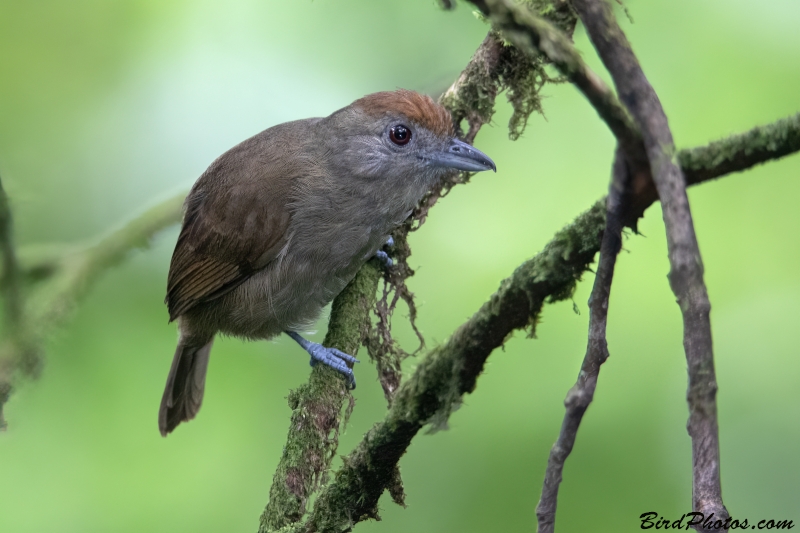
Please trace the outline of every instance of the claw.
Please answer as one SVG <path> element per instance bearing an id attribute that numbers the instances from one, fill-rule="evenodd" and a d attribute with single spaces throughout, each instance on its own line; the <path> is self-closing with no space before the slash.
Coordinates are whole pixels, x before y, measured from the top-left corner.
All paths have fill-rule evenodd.
<path id="1" fill-rule="evenodd" d="M 311 355 L 310 365 L 313 367 L 320 362 L 343 374 L 347 378 L 349 389 L 355 389 L 356 384 L 354 374 L 352 370 L 347 364 L 348 362 L 352 364 L 360 362 L 356 358 L 337 349 L 325 347 L 318 343 L 308 341 L 297 333 L 292 331 L 287 331 L 285 333 L 293 339 Z"/>
<path id="2" fill-rule="evenodd" d="M 386 252 L 382 250 L 378 250 L 375 255 L 385 268 L 389 268 L 389 267 L 393 266 L 393 262 Z"/>

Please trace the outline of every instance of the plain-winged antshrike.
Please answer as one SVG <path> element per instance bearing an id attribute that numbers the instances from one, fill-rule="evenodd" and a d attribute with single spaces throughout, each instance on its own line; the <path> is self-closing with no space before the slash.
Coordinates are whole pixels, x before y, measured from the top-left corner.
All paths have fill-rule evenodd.
<path id="1" fill-rule="evenodd" d="M 211 345 L 217 333 L 252 339 L 268 339 L 285 331 L 318 361 L 337 369 L 353 387 L 356 383 L 349 363 L 357 362 L 352 356 L 303 339 L 297 332 L 314 323 L 320 312 L 346 285 L 366 261 L 380 251 L 391 231 L 404 221 L 424 194 L 446 174 L 458 170 L 471 171 L 496 170 L 491 158 L 455 137 L 450 114 L 428 97 L 408 90 L 370 94 L 328 116 L 290 122 L 271 127 L 222 154 L 199 178 L 186 199 L 183 224 L 170 266 L 166 301 L 171 320 L 178 320 L 180 336 L 159 410 L 159 429 L 165 436 L 181 422 L 193 419 L 201 405 Z"/>

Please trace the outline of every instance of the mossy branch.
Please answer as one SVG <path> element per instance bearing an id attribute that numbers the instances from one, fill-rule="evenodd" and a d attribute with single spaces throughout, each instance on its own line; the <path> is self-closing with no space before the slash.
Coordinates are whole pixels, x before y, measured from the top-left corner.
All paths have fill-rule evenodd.
<path id="1" fill-rule="evenodd" d="M 619 102 L 614 93 L 585 63 L 567 35 L 529 5 L 511 0 L 487 0 L 473 3 L 484 11 L 494 28 L 500 32 L 502 36 L 531 58 L 543 55 L 571 82 L 584 94 L 627 152 L 634 153 L 634 148 L 642 143 L 636 126 L 625 109 Z"/>
<path id="2" fill-rule="evenodd" d="M 391 407 L 384 420 L 371 429 L 353 452 L 349 454 L 331 484 L 322 491 L 303 531 L 348 531 L 356 523 L 367 518 L 377 518 L 377 502 L 384 490 L 394 488 L 397 463 L 418 431 L 426 424 L 442 427 L 465 393 L 472 392 L 486 359 L 495 348 L 501 346 L 515 329 L 525 328 L 533 335 L 537 318 L 544 303 L 570 297 L 577 281 L 593 260 L 604 223 L 605 203 L 599 202 L 574 222 L 559 232 L 542 253 L 520 266 L 511 277 L 503 281 L 500 288 L 469 321 L 460 327 L 446 343 L 434 349 L 421 361 L 413 375 L 400 386 Z"/>
<path id="3" fill-rule="evenodd" d="M 452 411 L 459 405 L 464 394 L 472 391 L 490 353 L 502 344 L 515 329 L 524 329 L 532 336 L 543 304 L 571 298 L 577 283 L 600 249 L 605 223 L 605 199 L 600 199 L 588 210 L 559 232 L 537 256 L 519 266 L 512 276 L 502 282 L 499 290 L 443 345 L 433 350 L 421 362 L 412 376 L 400 386 L 392 406 L 384 419 L 369 431 L 353 452 L 349 454 L 329 485 L 322 490 L 307 521 L 287 526 L 282 532 L 349 531 L 359 521 L 377 517 L 377 503 L 384 489 L 394 494 L 402 490 L 397 473 L 399 460 L 418 431 L 428 423 L 434 428 L 443 427 Z M 752 165 L 799 151 L 800 146 L 788 150 L 774 150 L 771 155 L 734 168 L 724 165 L 703 167 L 706 171 L 691 184 L 696 184 L 719 177 L 728 172 L 744 170 Z M 800 124 L 786 124 L 779 128 L 756 128 L 762 131 L 772 131 L 778 139 L 789 139 L 800 130 Z M 735 145 L 743 135 L 737 135 L 715 142 L 720 146 Z M 690 164 L 685 171 L 689 175 L 701 167 Z"/>
<path id="4" fill-rule="evenodd" d="M 776 159 L 800 150 L 800 113 L 794 115 L 764 126 L 756 127 L 744 133 L 731 136 L 704 146 L 678 152 L 677 160 L 684 173 L 687 184 L 693 184 L 720 176 L 724 174 L 740 171 L 773 159 Z"/>
<path id="5" fill-rule="evenodd" d="M 509 125 L 509 137 L 514 141 L 522 134 L 533 111 L 542 113 L 540 90 L 548 83 L 560 83 L 563 79 L 550 77 L 544 67 L 550 62 L 547 57 L 539 54 L 529 55 L 502 39 L 496 31 L 491 31 L 478 48 L 464 70 L 439 101 L 451 114 L 454 125 L 459 136 L 472 143 L 481 127 L 492 120 L 497 95 L 504 91 L 513 109 Z M 391 317 L 400 299 L 408 305 L 410 323 L 420 342 L 417 352 L 424 348 L 425 342 L 416 325 L 417 312 L 414 297 L 406 282 L 414 273 L 407 261 L 412 252 L 407 241 L 409 233 L 419 229 L 426 219 L 430 209 L 456 185 L 468 182 L 471 175 L 467 173 L 457 173 L 439 183 L 426 194 L 407 221 L 392 233 L 396 245 L 390 250 L 395 265 L 385 273 L 383 294 L 375 306 L 376 324 L 370 333 L 367 345 L 370 357 L 376 363 L 379 379 L 389 405 L 402 378 L 401 363 L 409 354 L 394 341 L 391 331 Z M 569 3 L 563 0 L 528 0 L 527 4 L 537 13 L 551 21 L 566 35 L 572 35 L 577 18 Z M 464 133 L 461 128 L 465 120 L 469 129 Z"/>
<path id="6" fill-rule="evenodd" d="M 288 436 L 272 482 L 268 503 L 260 519 L 259 532 L 275 531 L 300 520 L 305 513 L 308 498 L 326 479 L 327 473 L 338 446 L 338 437 L 343 404 L 349 397 L 352 406 L 352 399 L 343 376 L 329 367 L 317 364 L 313 369 L 308 382 L 290 393 L 288 400 L 292 413 Z M 382 271 L 374 258 L 362 267 L 355 277 L 335 299 L 332 306 L 327 334 L 323 344 L 356 355 L 369 330 L 369 314 L 375 303 L 378 284 Z"/>
<path id="7" fill-rule="evenodd" d="M 182 193 L 149 209 L 92 245 L 70 247 L 71 251 L 59 256 L 52 256 L 22 265 L 21 271 L 37 279 L 41 285 L 36 292 L 45 292 L 52 286 L 61 288 L 47 298 L 34 294 L 30 299 L 40 302 L 28 304 L 37 309 L 38 327 L 31 348 L 35 354 L 39 355 L 47 334 L 65 322 L 81 297 L 104 271 L 125 258 L 132 249 L 145 247 L 157 233 L 177 223 L 181 217 Z M 719 177 L 729 172 L 741 171 L 758 164 L 800 151 L 800 114 L 714 142 L 706 146 L 680 151 L 677 155 L 689 183 L 694 184 Z M 0 410 L 10 395 L 11 377 L 20 364 L 20 346 L 11 342 L 7 335 L 0 350 L 0 364 L 4 365 L 3 381 L 0 385 Z M 337 335 L 358 330 L 353 324 L 329 327 L 329 335 Z M 359 284 L 361 288 L 352 293 L 362 298 L 375 292 Z M 330 342 L 347 350 L 348 342 L 331 337 Z M 12 246 L 2 248 L 4 264 L 8 261 L 8 252 L 15 250 Z M 332 319 L 348 317 L 352 314 L 332 312 Z M 645 207 L 657 199 L 654 194 L 646 198 Z M 576 223 L 585 225 L 587 215 L 583 215 Z M 41 321 L 46 315 L 53 322 L 47 323 Z M 324 381 L 336 384 L 341 380 L 330 379 Z M 4 297 L 8 303 L 8 292 L 4 290 Z M 311 376 L 318 375 L 316 369 Z"/>
<path id="8" fill-rule="evenodd" d="M 440 102 L 451 112 L 457 131 L 461 131 L 461 123 L 466 120 L 469 129 L 462 137 L 472 144 L 481 126 L 491 121 L 495 108 L 496 97 L 504 90 L 513 111 L 509 123 L 509 138 L 517 140 L 523 133 L 532 112 L 543 113 L 540 92 L 546 83 L 556 83 L 564 80 L 551 78 L 545 68 L 550 59 L 540 54 L 529 54 L 505 41 L 498 32 L 490 31 L 460 76 L 440 98 Z M 534 11 L 545 17 L 567 37 L 571 37 L 576 24 L 577 18 L 569 3 L 561 0 L 529 2 Z"/>
<path id="9" fill-rule="evenodd" d="M 546 57 L 530 57 L 505 43 L 493 32 L 486 37 L 461 75 L 439 101 L 451 112 L 457 131 L 462 120 L 467 120 L 469 127 L 466 137 L 471 143 L 480 127 L 491 120 L 497 95 L 506 90 L 514 110 L 508 133 L 513 139 L 520 135 L 530 114 L 541 109 L 539 91 L 546 82 L 553 81 L 545 72 Z M 293 412 L 287 443 L 279 463 L 270 492 L 270 501 L 261 517 L 259 531 L 263 533 L 289 527 L 302 517 L 308 499 L 326 473 L 338 444 L 335 430 L 333 438 L 329 438 L 330 426 L 313 429 L 297 423 L 301 415 L 337 423 L 345 396 L 309 384 L 291 393 L 290 402 Z M 397 348 L 391 336 L 389 318 L 398 299 L 402 298 L 409 307 L 413 327 L 416 310 L 412 294 L 404 282 L 413 272 L 406 262 L 411 251 L 407 243 L 407 235 L 424 223 L 429 209 L 456 184 L 466 182 L 468 177 L 461 175 L 433 190 L 422 200 L 409 221 L 393 233 L 395 266 L 384 277 L 396 296 L 390 301 L 388 287 L 376 309 L 378 325 L 369 344 L 371 357 L 376 361 L 379 377 L 388 401 L 393 402 L 400 379 L 399 369 L 401 360 L 406 354 Z M 343 309 L 336 305 L 342 295 L 334 302 L 328 334 L 332 342 L 338 334 L 365 341 L 365 333 L 369 331 L 369 313 L 375 303 L 375 295 L 370 284 L 364 284 L 359 297 L 363 302 L 370 301 L 370 306 L 348 309 L 349 319 L 342 318 Z M 577 18 L 567 2 L 560 1 L 537 0 L 535 7 L 539 12 L 549 16 L 566 32 L 572 34 Z M 402 502 L 402 487 L 398 470 L 389 473 L 393 483 L 391 490 L 395 501 Z M 357 342 L 349 353 L 354 353 L 358 346 Z"/>
<path id="10" fill-rule="evenodd" d="M 180 221 L 182 201 L 185 195 L 181 194 L 155 205 L 92 244 L 71 246 L 66 253 L 61 246 L 57 254 L 52 253 L 17 267 L 17 272 L 13 277 L 15 289 L 11 292 L 4 291 L 7 306 L 10 299 L 24 290 L 24 298 L 18 304 L 17 317 L 12 319 L 6 311 L 8 329 L 0 346 L 0 422 L 2 422 L 2 409 L 11 394 L 11 387 L 17 373 L 35 377 L 41 367 L 45 344 L 51 333 L 67 321 L 80 300 L 105 270 L 124 260 L 132 249 L 148 247 L 151 240 L 156 234 Z M 4 275 L 8 281 L 9 263 L 14 248 L 4 248 Z M 26 277 L 39 283 L 36 287 L 22 284 Z M 4 216 L 10 223 L 10 213 L 6 204 Z"/>

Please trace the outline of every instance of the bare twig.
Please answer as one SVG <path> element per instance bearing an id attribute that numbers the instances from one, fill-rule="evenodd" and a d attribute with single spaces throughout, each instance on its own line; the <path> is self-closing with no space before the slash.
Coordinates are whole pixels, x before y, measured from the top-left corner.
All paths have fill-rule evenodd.
<path id="1" fill-rule="evenodd" d="M 574 4 L 600 57 L 613 78 L 621 98 L 634 117 L 643 135 L 654 181 L 660 197 L 667 236 L 668 252 L 671 267 L 669 280 L 683 314 L 684 328 L 684 346 L 689 369 L 688 399 L 690 414 L 688 429 L 692 440 L 693 462 L 693 509 L 708 516 L 712 513 L 723 523 L 729 516 L 721 498 L 720 464 L 716 401 L 717 384 L 715 376 L 709 315 L 710 304 L 703 278 L 703 266 L 690 211 L 684 175 L 674 158 L 675 149 L 666 116 L 655 92 L 645 76 L 623 32 L 616 22 L 610 7 L 604 0 L 574 0 Z"/>
<path id="2" fill-rule="evenodd" d="M 615 158 L 612 173 L 612 181 L 607 199 L 606 222 L 601 243 L 597 271 L 589 303 L 590 312 L 588 341 L 586 352 L 577 381 L 568 393 L 564 402 L 566 410 L 559 436 L 549 455 L 541 497 L 536 509 L 539 533 L 550 533 L 554 531 L 558 492 L 561 481 L 564 464 L 572 450 L 583 415 L 592 401 L 601 366 L 609 356 L 606 338 L 606 327 L 610 292 L 616 259 L 620 249 L 624 221 L 623 217 L 630 192 L 630 173 L 624 152 L 618 148 Z"/>

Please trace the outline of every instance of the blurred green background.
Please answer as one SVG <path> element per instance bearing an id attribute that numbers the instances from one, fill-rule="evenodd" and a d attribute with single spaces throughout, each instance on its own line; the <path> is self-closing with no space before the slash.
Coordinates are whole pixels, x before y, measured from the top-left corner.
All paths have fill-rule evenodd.
<path id="1" fill-rule="evenodd" d="M 488 30 L 465 4 L 447 14 L 430 1 L 317 0 L 313 1 L 1 0 L 0 17 L 0 172 L 12 199 L 19 245 L 94 239 L 159 199 L 187 188 L 219 153 L 262 129 L 290 119 L 325 115 L 369 92 L 403 87 L 438 94 L 456 77 Z M 8 431 L 0 435 L 0 532 L 254 532 L 288 429 L 287 393 L 308 377 L 307 357 L 288 339 L 255 343 L 221 338 L 214 347 L 204 407 L 197 419 L 163 440 L 156 427 L 156 412 L 177 337 L 163 304 L 167 266 L 178 229 L 159 235 L 152 251 L 136 253 L 97 282 L 69 325 L 51 340 L 42 379 L 21 385 L 7 407 Z M 800 208 L 800 157 L 796 156 L 692 189 L 690 194 L 710 292 L 718 378 L 723 492 L 728 509 L 739 519 L 800 519 Z M 558 511 L 559 531 L 637 531 L 639 514 L 652 510 L 673 520 L 691 509 L 691 473 L 680 315 L 667 283 L 668 262 L 659 207 L 652 207 L 640 225 L 644 236 L 629 237 L 618 265 L 609 320 L 610 355 L 566 470 Z M 532 531 L 548 451 L 558 433 L 565 394 L 574 381 L 584 352 L 590 274 L 573 300 L 546 307 L 535 341 L 518 334 L 490 359 L 476 390 L 452 418 L 449 431 L 417 437 L 402 462 L 408 509 L 382 499 L 383 521 L 358 525 L 363 532 L 449 532 Z M 546 87 L 545 119 L 534 115 L 522 140 L 507 140 L 508 107 L 504 102 L 475 143 L 498 163 L 497 175 L 481 174 L 443 200 L 412 241 L 421 326 L 431 346 L 441 341 L 478 308 L 517 265 L 540 250 L 553 234 L 606 191 L 614 141 L 592 109 L 570 85 Z M 631 0 L 625 3 L 636 23 L 620 20 L 666 108 L 678 147 L 690 147 L 798 112 L 800 101 L 800 4 L 795 0 Z M 357 405 L 338 451 L 346 454 L 386 409 L 372 365 L 358 365 Z M 580 27 L 575 41 L 596 70 L 602 69 Z"/>

